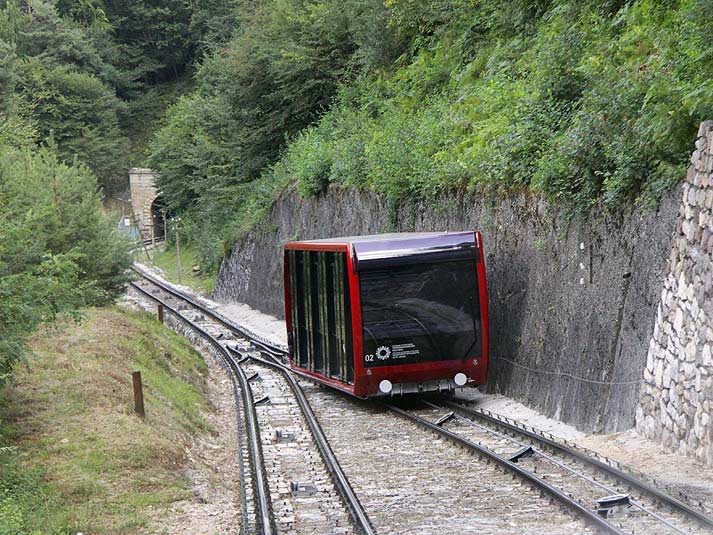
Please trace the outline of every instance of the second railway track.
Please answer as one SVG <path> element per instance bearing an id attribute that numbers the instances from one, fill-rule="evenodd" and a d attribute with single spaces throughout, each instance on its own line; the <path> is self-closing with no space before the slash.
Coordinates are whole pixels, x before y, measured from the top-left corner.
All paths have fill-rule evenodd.
<path id="1" fill-rule="evenodd" d="M 360 495 L 381 533 L 441 533 L 445 532 L 536 533 L 542 528 L 549 533 L 597 532 L 622 533 L 710 533 L 713 524 L 708 516 L 623 472 L 596 465 L 604 463 L 576 452 L 562 451 L 561 445 L 535 442 L 536 436 L 523 436 L 520 428 L 498 428 L 497 419 L 439 398 L 415 411 L 389 406 L 391 411 L 456 443 L 487 458 L 522 482 L 515 485 L 496 482 L 505 475 L 497 470 L 474 466 L 473 461 L 461 460 L 465 477 L 443 483 L 435 472 L 424 471 L 427 451 L 419 452 L 414 443 L 424 441 L 422 436 L 402 445 L 399 440 L 384 442 L 375 430 L 399 428 L 391 416 L 369 405 L 359 412 L 357 404 L 313 386 L 308 388 L 319 417 L 328 424 L 330 438 L 343 463 L 355 473 L 353 490 L 313 414 L 298 380 L 284 367 L 285 350 L 266 341 L 260 340 L 201 303 L 138 270 L 146 282 L 198 318 L 212 326 L 215 340 L 239 367 L 244 367 L 255 399 L 243 403 L 257 404 L 256 412 L 262 434 L 261 448 L 267 459 L 266 474 L 273 530 L 286 533 L 374 533 L 374 529 L 354 491 Z M 448 506 L 452 514 L 440 522 L 427 517 Z M 560 509 L 542 505 L 539 494 L 559 502 Z M 363 442 L 370 442 L 371 453 L 384 459 L 364 458 Z M 437 502 L 435 509 L 429 504 L 418 506 L 419 496 L 428 496 Z M 502 507 L 503 522 L 493 524 L 493 510 Z M 359 455 L 354 456 L 354 448 L 362 454 L 361 462 L 370 465 L 366 473 L 359 470 Z M 577 469 L 553 457 L 560 454 L 577 463 Z M 413 461 L 422 466 L 414 475 L 406 468 Z M 298 400 L 300 409 L 286 400 L 293 394 Z M 148 289 L 138 287 L 139 291 L 160 302 Z M 476 494 L 490 492 L 489 504 Z M 498 487 L 511 491 L 509 496 L 498 495 Z M 472 506 L 479 503 L 484 509 L 475 513 Z M 426 439 L 422 446 L 433 448 L 433 442 Z M 477 470 L 478 478 L 468 476 L 470 470 Z M 303 440 L 308 431 L 315 441 Z M 463 506 L 464 518 L 455 514 Z M 486 473 L 494 482 L 481 480 Z M 432 489 L 440 488 L 440 500 Z M 461 494 L 469 503 L 454 498 Z M 360 428 L 359 420 L 372 430 Z M 519 507 L 524 514 L 514 514 Z"/>
<path id="2" fill-rule="evenodd" d="M 268 535 L 276 533 L 305 534 L 343 534 L 352 533 L 372 535 L 374 531 L 307 403 L 282 374 L 279 367 L 255 369 L 253 358 L 256 346 L 235 329 L 220 321 L 198 303 L 155 280 L 144 278 L 142 284 L 132 283 L 133 290 L 162 306 L 163 313 L 208 344 L 221 360 L 232 379 L 242 415 L 238 426 L 245 431 L 243 451 L 235 453 L 244 456 L 243 471 L 247 477 L 243 481 L 245 499 L 241 533 Z"/>
<path id="3" fill-rule="evenodd" d="M 588 524 L 601 531 L 616 534 L 705 534 L 713 532 L 713 521 L 703 513 L 620 470 L 567 446 L 513 424 L 442 398 L 419 400 L 417 408 L 386 404 L 390 411 L 467 449 L 507 471 L 527 480 L 539 490 L 583 518 Z"/>

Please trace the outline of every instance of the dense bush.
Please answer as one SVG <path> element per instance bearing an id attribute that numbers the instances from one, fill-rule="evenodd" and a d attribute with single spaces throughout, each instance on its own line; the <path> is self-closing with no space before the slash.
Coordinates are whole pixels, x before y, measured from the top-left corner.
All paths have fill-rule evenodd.
<path id="1" fill-rule="evenodd" d="M 125 243 L 116 234 L 113 224 L 103 214 L 95 176 L 83 165 L 70 166 L 63 164 L 51 150 L 43 149 L 33 152 L 29 149 L 19 149 L 0 146 L 0 220 L 4 221 L 0 229 L 0 385 L 5 380 L 14 361 L 23 356 L 24 338 L 43 322 L 50 321 L 59 313 L 75 314 L 79 307 L 107 302 L 118 294 L 126 280 L 124 272 L 130 261 Z"/>
<path id="2" fill-rule="evenodd" d="M 97 175 L 105 178 L 105 185 L 120 183 L 126 173 L 128 142 L 119 127 L 120 102 L 111 90 L 95 76 L 62 66 L 49 69 L 36 59 L 22 64 L 19 92 L 26 99 L 41 138 L 55 145 L 58 153 L 64 161 L 71 162 L 76 157 L 79 161 L 86 162 Z"/>
<path id="3" fill-rule="evenodd" d="M 487 4 L 460 3 L 480 27 L 466 27 L 461 20 L 445 20 L 443 7 L 457 2 L 412 3 L 393 1 L 395 16 L 407 32 L 419 30 L 422 40 L 412 61 L 389 78 L 371 76 L 344 91 L 338 105 L 325 115 L 318 126 L 302 134 L 288 149 L 285 158 L 303 193 L 317 193 L 330 181 L 369 186 L 397 198 L 426 195 L 458 185 L 503 190 L 526 185 L 583 211 L 600 202 L 613 209 L 636 198 L 654 203 L 663 189 L 681 178 L 698 122 L 708 117 L 710 110 L 689 95 L 702 89 L 710 66 L 699 63 L 708 46 L 698 34 L 706 27 L 695 4 L 646 1 L 606 8 L 563 2 L 541 3 L 517 12 L 533 14 L 529 20 L 513 18 L 519 34 L 500 21 L 520 3 L 490 9 Z M 366 103 L 363 96 L 380 92 L 380 104 Z M 457 8 L 450 15 L 464 16 Z M 311 162 L 322 162 L 316 170 Z"/>
<path id="4" fill-rule="evenodd" d="M 240 24 L 235 36 L 206 59 L 196 76 L 197 91 L 181 100 L 169 113 L 166 127 L 153 139 L 151 161 L 172 209 L 187 216 L 215 264 L 221 239 L 229 241 L 261 211 L 242 212 L 245 204 L 265 206 L 269 195 L 292 183 L 304 195 L 316 195 L 333 182 L 373 189 L 387 195 L 396 218 L 399 201 L 407 197 L 427 197 L 454 187 L 505 192 L 514 188 L 530 188 L 581 212 L 598 203 L 613 211 L 630 202 L 654 205 L 664 190 L 682 177 L 698 122 L 712 116 L 713 96 L 713 28 L 708 19 L 705 0 L 575 2 L 563 0 L 459 0 L 343 2 L 328 0 L 271 0 L 249 7 L 239 3 L 236 18 Z M 254 203 L 245 184 L 259 178 L 261 186 Z"/>
<path id="5" fill-rule="evenodd" d="M 181 214 L 194 242 L 203 250 L 204 262 L 216 266 L 226 248 L 220 246 L 223 240 L 230 240 L 245 226 L 246 214 L 258 214 L 266 196 L 271 196 L 279 181 L 264 179 L 251 186 L 276 160 L 289 138 L 319 118 L 329 107 L 340 85 L 352 79 L 360 72 L 388 67 L 402 51 L 399 39 L 388 27 L 387 9 L 380 0 L 338 2 L 330 1 L 272 0 L 262 3 L 241 5 L 237 12 L 238 28 L 233 37 L 203 62 L 196 76 L 196 92 L 179 100 L 168 112 L 166 125 L 156 136 L 151 145 L 150 165 L 158 174 L 159 185 L 171 210 Z"/>
<path id="6" fill-rule="evenodd" d="M 156 127 L 168 104 L 176 100 L 177 92 L 185 87 L 184 74 L 191 69 L 197 53 L 211 50 L 215 43 L 224 42 L 234 29 L 235 9 L 233 3 L 208 0 L 194 3 L 139 0 L 116 2 L 108 0 L 34 0 L 30 2 L 15 0 L 0 0 L 0 120 L 34 126 L 31 137 L 36 144 L 52 143 L 64 161 L 72 162 L 75 157 L 90 167 L 98 176 L 105 190 L 111 192 L 126 188 L 128 168 L 144 164 L 146 139 Z"/>

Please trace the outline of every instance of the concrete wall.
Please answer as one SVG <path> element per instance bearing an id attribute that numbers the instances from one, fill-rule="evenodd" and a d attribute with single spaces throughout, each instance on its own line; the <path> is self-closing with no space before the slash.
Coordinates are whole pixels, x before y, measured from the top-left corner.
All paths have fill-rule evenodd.
<path id="1" fill-rule="evenodd" d="M 497 198 L 457 192 L 435 203 L 402 205 L 399 216 L 400 230 L 482 230 L 484 239 L 491 319 L 491 355 L 490 390 L 501 392 L 584 430 L 602 432 L 633 427 L 647 353 L 678 210 L 679 189 L 666 195 L 658 211 L 644 211 L 636 208 L 615 217 L 592 214 L 588 218 L 571 219 L 563 210 L 532 194 L 523 193 Z M 302 199 L 294 192 L 285 194 L 275 205 L 267 221 L 236 244 L 230 257 L 224 261 L 215 289 L 215 298 L 244 302 L 263 311 L 283 317 L 282 244 L 288 240 L 384 232 L 387 228 L 388 209 L 384 200 L 371 193 L 334 187 L 317 199 Z"/>
<path id="2" fill-rule="evenodd" d="M 150 239 L 154 222 L 151 208 L 153 203 L 158 195 L 152 170 L 145 168 L 131 168 L 129 172 L 131 203 L 134 216 L 145 239 Z"/>
<path id="3" fill-rule="evenodd" d="M 701 125 L 696 147 L 683 189 L 678 220 L 652 337 L 650 342 L 639 409 L 636 416 L 637 429 L 646 436 L 660 441 L 670 449 L 689 455 L 709 464 L 713 464 L 713 178 L 713 122 L 707 121 Z"/>

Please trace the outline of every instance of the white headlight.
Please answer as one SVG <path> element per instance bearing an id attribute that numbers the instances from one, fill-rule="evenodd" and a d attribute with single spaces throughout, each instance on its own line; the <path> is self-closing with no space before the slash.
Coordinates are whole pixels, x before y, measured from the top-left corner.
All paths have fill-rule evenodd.
<path id="1" fill-rule="evenodd" d="M 391 382 L 391 381 L 385 379 L 380 382 L 379 386 L 379 390 L 383 393 L 385 394 L 389 394 L 392 390 L 393 386 Z"/>
<path id="2" fill-rule="evenodd" d="M 455 375 L 454 380 L 454 381 L 457 386 L 461 386 L 461 387 L 465 385 L 467 381 L 467 376 L 463 373 L 459 373 Z"/>

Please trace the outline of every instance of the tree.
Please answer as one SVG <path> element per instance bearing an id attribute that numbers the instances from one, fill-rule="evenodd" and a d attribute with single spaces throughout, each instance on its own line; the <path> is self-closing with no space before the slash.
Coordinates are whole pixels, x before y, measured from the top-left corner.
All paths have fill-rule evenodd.
<path id="1" fill-rule="evenodd" d="M 126 158 L 129 143 L 119 128 L 119 114 L 122 104 L 108 87 L 93 75 L 76 71 L 64 65 L 49 69 L 39 60 L 25 61 L 21 66 L 22 76 L 19 85 L 19 92 L 27 103 L 42 139 L 49 140 L 55 145 L 59 156 L 67 162 L 72 162 L 77 158 L 88 165 L 102 180 L 103 186 L 112 189 L 123 182 L 126 169 Z"/>
<path id="2" fill-rule="evenodd" d="M 0 385 L 15 362 L 24 355 L 24 338 L 41 323 L 51 321 L 60 313 L 76 314 L 80 307 L 105 303 L 119 295 L 126 280 L 125 272 L 130 262 L 126 244 L 117 234 L 112 223 L 103 214 L 96 179 L 89 169 L 81 164 L 70 166 L 61 162 L 49 148 L 35 150 L 0 147 L 0 219 L 4 222 L 0 229 Z"/>

